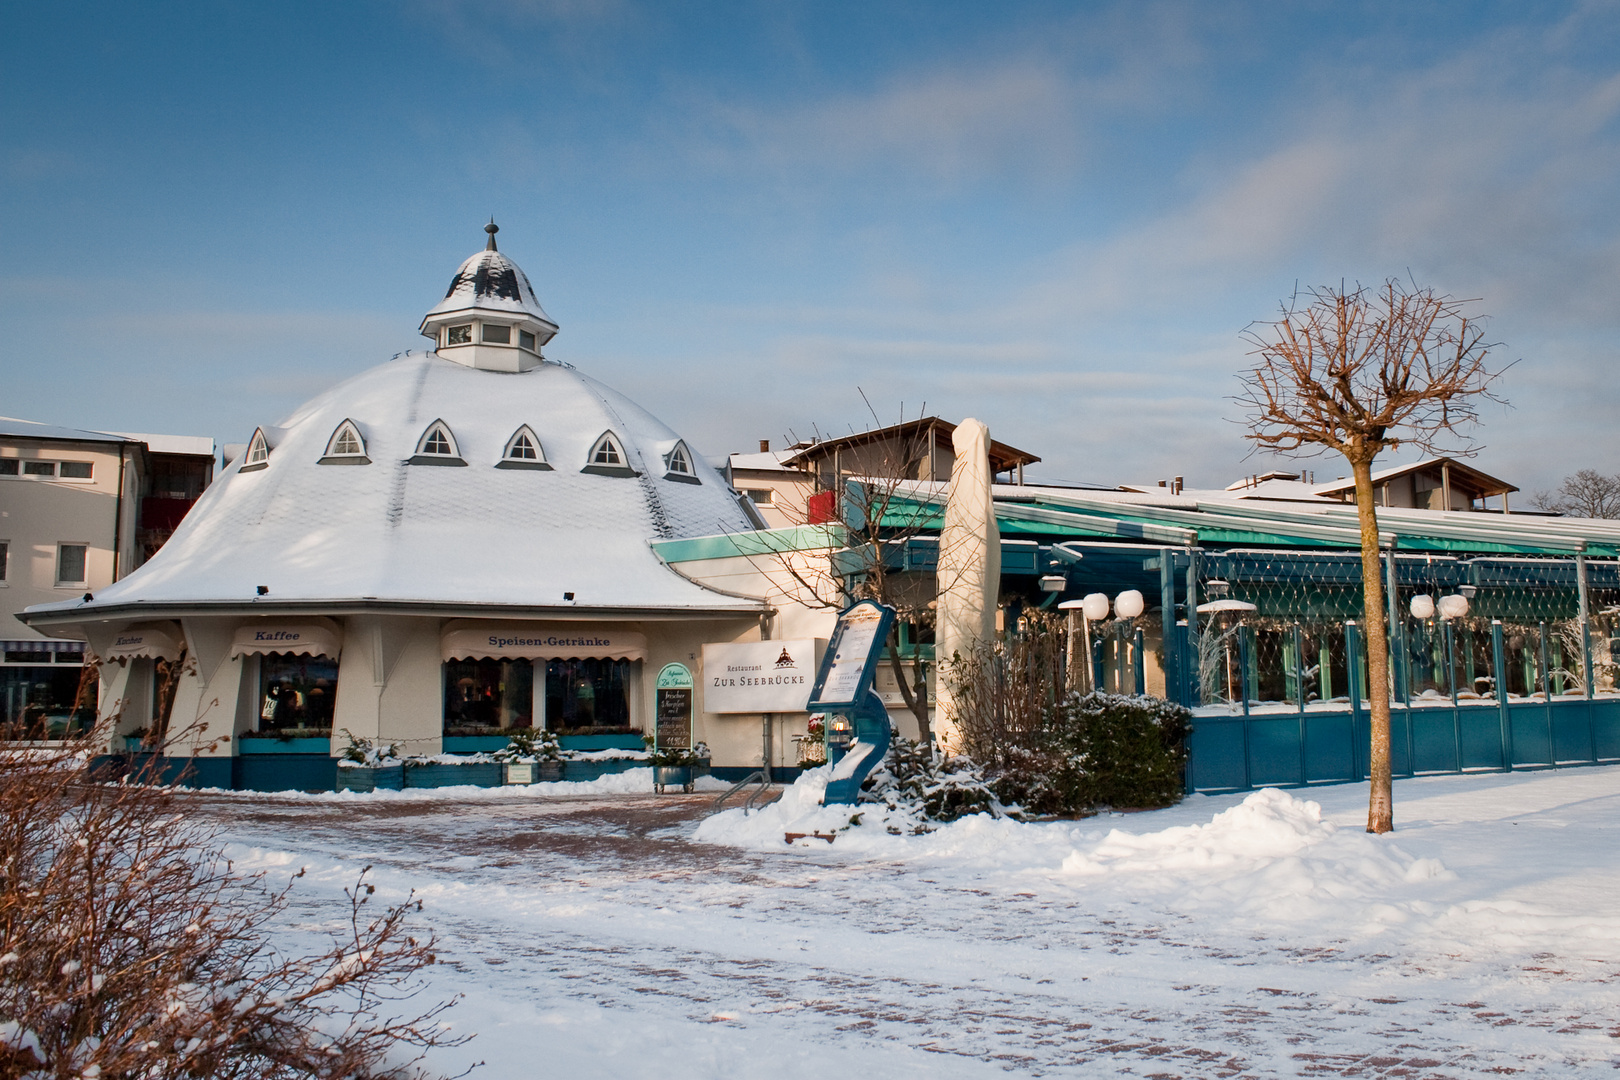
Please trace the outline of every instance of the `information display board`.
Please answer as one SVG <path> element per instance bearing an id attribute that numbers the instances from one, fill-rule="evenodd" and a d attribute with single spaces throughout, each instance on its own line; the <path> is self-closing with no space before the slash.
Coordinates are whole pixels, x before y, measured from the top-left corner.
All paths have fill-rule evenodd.
<path id="1" fill-rule="evenodd" d="M 807 705 L 810 711 L 840 712 L 853 709 L 862 704 L 872 685 L 875 669 L 884 649 L 895 614 L 894 609 L 873 601 L 862 601 L 841 612 Z"/>
<path id="2" fill-rule="evenodd" d="M 655 749 L 692 749 L 692 725 L 693 679 L 690 670 L 678 662 L 666 665 L 658 674 L 655 689 Z"/>

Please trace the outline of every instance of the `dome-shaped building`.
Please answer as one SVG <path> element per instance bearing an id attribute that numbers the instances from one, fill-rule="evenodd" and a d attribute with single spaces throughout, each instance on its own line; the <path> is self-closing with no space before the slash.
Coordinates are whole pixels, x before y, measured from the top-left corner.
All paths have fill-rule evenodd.
<path id="1" fill-rule="evenodd" d="M 224 786 L 276 786 L 254 775 L 254 752 L 268 735 L 281 751 L 331 730 L 398 744 L 409 753 L 492 748 L 479 733 L 533 726 L 628 735 L 651 728 L 652 677 L 669 664 L 692 665 L 703 644 L 757 636 L 764 603 L 700 585 L 665 565 L 650 546 L 658 541 L 752 531 L 751 507 L 679 435 L 629 399 L 540 351 L 557 332 L 522 271 L 496 249 L 493 223 L 487 248 L 461 264 L 445 297 L 420 324 L 433 348 L 404 354 L 332 387 L 280 422 L 260 427 L 150 563 L 90 598 L 30 610 L 29 623 L 84 635 L 104 659 L 103 715 L 121 710 L 120 733 L 201 719 L 199 779 Z M 173 697 L 162 701 L 157 684 L 184 653 Z"/>

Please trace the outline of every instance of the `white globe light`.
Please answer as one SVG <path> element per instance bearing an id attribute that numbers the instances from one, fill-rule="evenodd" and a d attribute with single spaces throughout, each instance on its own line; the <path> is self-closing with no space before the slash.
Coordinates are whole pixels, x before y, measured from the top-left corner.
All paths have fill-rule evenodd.
<path id="1" fill-rule="evenodd" d="M 1108 618 L 1110 604 L 1109 599 L 1105 593 L 1091 593 L 1084 597 L 1083 601 L 1082 612 L 1086 619 L 1096 621 Z"/>
<path id="2" fill-rule="evenodd" d="M 1116 616 L 1126 619 L 1133 619 L 1142 614 L 1145 609 L 1145 601 L 1142 593 L 1137 590 L 1126 590 L 1117 595 L 1114 602 L 1114 609 Z"/>
<path id="3" fill-rule="evenodd" d="M 1450 620 L 1460 618 L 1467 614 L 1469 603 L 1466 597 L 1454 594 L 1441 597 L 1438 602 L 1438 609 L 1442 619 Z"/>
<path id="4" fill-rule="evenodd" d="M 1419 594 L 1412 597 L 1410 603 L 1410 612 L 1415 619 L 1424 620 L 1432 618 L 1435 613 L 1435 602 L 1433 597 L 1427 594 Z"/>

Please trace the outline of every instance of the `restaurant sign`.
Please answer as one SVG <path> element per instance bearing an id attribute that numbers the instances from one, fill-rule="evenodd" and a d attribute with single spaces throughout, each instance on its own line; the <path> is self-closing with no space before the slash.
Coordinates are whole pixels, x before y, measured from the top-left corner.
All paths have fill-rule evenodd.
<path id="1" fill-rule="evenodd" d="M 703 645 L 703 665 L 704 711 L 711 713 L 771 713 L 804 711 L 816 670 L 816 639 L 796 639 L 755 642 L 714 643 Z"/>
<path id="2" fill-rule="evenodd" d="M 655 712 L 656 718 L 655 749 L 690 749 L 692 745 L 692 711 L 693 679 L 690 671 L 683 664 L 671 663 L 664 666 L 657 676 Z"/>

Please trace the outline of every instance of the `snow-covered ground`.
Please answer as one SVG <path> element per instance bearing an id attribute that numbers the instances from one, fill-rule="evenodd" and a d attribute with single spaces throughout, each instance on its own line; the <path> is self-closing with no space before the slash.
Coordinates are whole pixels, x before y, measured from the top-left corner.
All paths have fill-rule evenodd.
<path id="1" fill-rule="evenodd" d="M 367 863 L 388 897 L 416 889 L 443 944 L 430 991 L 466 995 L 452 1018 L 477 1039 L 438 1060 L 447 1070 L 483 1058 L 488 1077 L 822 1077 L 857 1071 L 873 1077 L 1088 1076 L 1197 1077 L 1346 1075 L 1420 1077 L 1613 1075 L 1620 1052 L 1620 767 L 1397 781 L 1397 834 L 1366 836 L 1364 785 L 1193 799 L 1167 811 L 1033 826 L 971 818 L 926 836 L 892 835 L 873 817 L 831 843 L 780 839 L 789 824 L 828 829 L 848 819 L 791 790 L 778 808 L 703 820 L 711 796 L 491 792 L 465 803 L 449 788 L 405 798 L 196 795 L 199 810 L 220 820 L 238 864 L 280 872 L 308 865 L 289 939 L 337 914 L 341 888 Z"/>

